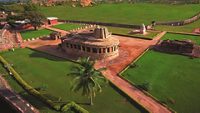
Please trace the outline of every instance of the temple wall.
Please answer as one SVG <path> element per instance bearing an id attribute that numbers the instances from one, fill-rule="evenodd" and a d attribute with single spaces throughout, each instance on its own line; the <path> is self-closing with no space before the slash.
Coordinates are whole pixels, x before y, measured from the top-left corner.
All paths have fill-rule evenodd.
<path id="1" fill-rule="evenodd" d="M 85 47 L 85 50 L 82 46 L 80 47 L 77 46 L 75 50 L 74 46 L 72 49 L 70 46 L 70 44 L 67 48 L 66 43 L 62 43 L 62 47 L 64 51 L 68 54 L 73 56 L 86 57 L 90 57 L 92 59 L 97 59 L 112 58 L 110 59 L 117 57 L 119 54 L 118 45 L 114 45 L 107 47 L 102 47 L 88 46 L 88 45 L 83 47 Z M 90 50 L 88 53 L 87 48 L 90 48 Z M 94 52 L 93 50 L 95 47 L 96 51 Z"/>

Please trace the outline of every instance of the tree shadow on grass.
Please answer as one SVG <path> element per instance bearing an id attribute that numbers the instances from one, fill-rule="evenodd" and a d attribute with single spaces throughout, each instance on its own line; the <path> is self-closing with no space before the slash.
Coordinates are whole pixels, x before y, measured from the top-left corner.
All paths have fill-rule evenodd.
<path id="1" fill-rule="evenodd" d="M 131 104 L 139 110 L 140 110 L 141 113 L 148 113 L 148 111 L 144 109 L 144 108 L 134 101 L 123 92 L 117 88 L 117 87 L 110 83 L 109 83 L 112 88 L 116 91 L 127 100 L 127 102 L 131 103 Z"/>
<path id="2" fill-rule="evenodd" d="M 66 61 L 66 59 L 55 56 L 50 54 L 46 52 L 43 52 L 34 50 L 29 56 L 32 57 L 38 58 L 42 58 L 54 61 Z M 41 48 L 42 48 L 42 47 L 41 46 Z"/>
<path id="3" fill-rule="evenodd" d="M 50 108 L 39 100 L 35 97 L 29 94 L 25 91 L 23 91 L 19 93 L 20 96 L 26 100 L 32 105 L 38 109 L 42 110 L 43 109 L 52 109 Z"/>

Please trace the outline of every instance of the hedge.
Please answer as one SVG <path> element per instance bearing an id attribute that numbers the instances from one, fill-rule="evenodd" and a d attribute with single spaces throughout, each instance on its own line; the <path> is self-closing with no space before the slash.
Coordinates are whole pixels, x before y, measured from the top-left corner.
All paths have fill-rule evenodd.
<path id="1" fill-rule="evenodd" d="M 36 90 L 21 78 L 21 77 L 7 61 L 1 56 L 0 57 L 0 62 L 4 65 L 4 69 L 5 67 L 7 71 L 12 75 L 19 84 L 20 85 L 30 94 L 36 97 L 41 100 L 41 101 L 45 103 L 55 110 L 58 111 L 66 111 L 70 109 L 74 109 L 76 112 L 81 113 L 89 113 L 89 112 L 74 102 L 72 102 L 68 103 L 63 106 L 60 105 L 55 103 L 51 100 L 46 97 Z"/>
<path id="2" fill-rule="evenodd" d="M 73 101 L 67 104 L 64 104 L 60 110 L 60 111 L 65 112 L 69 110 L 73 110 L 77 113 L 90 113 L 78 105 L 74 102 Z"/>

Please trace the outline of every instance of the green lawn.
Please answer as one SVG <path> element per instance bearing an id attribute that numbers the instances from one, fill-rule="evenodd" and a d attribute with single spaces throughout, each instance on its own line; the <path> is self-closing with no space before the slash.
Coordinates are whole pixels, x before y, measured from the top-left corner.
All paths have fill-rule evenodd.
<path id="1" fill-rule="evenodd" d="M 45 36 L 50 34 L 51 33 L 53 32 L 51 31 L 46 29 L 42 29 L 40 30 L 32 30 L 24 31 L 20 32 L 22 36 L 23 39 L 27 39 L 36 38 L 41 36 Z"/>
<path id="2" fill-rule="evenodd" d="M 119 34 L 130 36 L 142 37 L 145 38 L 152 39 L 159 33 L 157 32 L 148 32 L 148 34 L 147 35 L 137 34 L 129 34 L 130 31 L 134 29 L 126 28 L 112 27 L 107 27 L 109 31 L 110 32 L 114 33 Z"/>
<path id="3" fill-rule="evenodd" d="M 137 67 L 135 68 L 130 68 L 123 73 L 122 75 L 127 79 L 131 81 L 137 85 L 139 85 L 143 83 L 150 83 L 152 88 L 150 91 L 151 94 L 158 99 L 167 103 L 167 105 L 175 110 L 179 113 L 198 113 L 200 110 L 200 104 L 199 106 L 200 100 L 199 96 L 200 94 L 200 87 L 199 89 L 200 77 L 199 75 L 200 71 L 200 59 L 191 59 L 188 57 L 184 56 L 176 55 L 161 53 L 153 51 L 149 51 L 142 57 L 136 63 Z M 174 104 L 170 103 L 169 99 L 170 100 L 174 100 Z"/>
<path id="4" fill-rule="evenodd" d="M 184 32 L 186 32 L 191 33 L 195 30 L 193 29 L 200 28 L 200 20 L 199 20 L 195 22 L 187 25 L 181 26 L 156 26 L 155 28 L 156 30 L 169 31 Z"/>
<path id="5" fill-rule="evenodd" d="M 162 40 L 170 39 L 171 40 L 187 40 L 187 39 L 191 40 L 197 44 L 200 45 L 200 36 L 186 35 L 179 34 L 175 34 L 167 33 L 166 36 L 165 34 L 163 38 L 162 36 Z"/>
<path id="6" fill-rule="evenodd" d="M 57 17 L 61 19 L 77 20 L 92 21 L 109 22 L 118 23 L 139 24 L 145 23 L 146 24 L 150 24 L 152 20 L 153 21 L 162 21 L 179 20 L 188 18 L 199 12 L 200 9 L 199 4 L 181 5 L 158 4 L 144 3 L 129 4 L 127 3 L 122 3 L 118 4 L 101 4 L 91 7 L 84 7 L 86 8 L 78 7 L 73 7 L 66 5 L 61 6 L 43 7 L 40 8 L 41 12 L 43 13 L 47 16 L 53 16 Z"/>
<path id="7" fill-rule="evenodd" d="M 5 52 L 1 54 L 9 62 L 14 64 L 14 68 L 18 71 L 24 80 L 34 87 L 37 88 L 42 86 L 47 88 L 45 92 L 53 99 L 55 99 L 61 97 L 64 102 L 73 101 L 75 101 L 80 104 L 91 113 L 136 113 L 145 112 L 143 109 L 129 99 L 124 97 L 118 90 L 110 85 L 104 86 L 103 88 L 103 92 L 99 94 L 97 94 L 96 98 L 94 100 L 95 105 L 93 106 L 86 105 L 89 101 L 87 97 L 83 97 L 80 93 L 75 93 L 70 91 L 70 89 L 72 82 L 72 78 L 66 75 L 70 72 L 72 66 L 77 65 L 73 63 L 56 57 L 55 57 L 28 49 L 18 49 L 14 52 Z M 30 100 L 32 104 L 33 104 L 44 113 L 51 112 L 49 113 L 54 113 L 55 111 L 49 109 L 44 105 L 37 100 L 23 92 L 24 92 L 10 77 L 6 77 L 17 92 L 23 95 Z"/>
<path id="8" fill-rule="evenodd" d="M 70 23 L 66 23 L 68 24 L 59 24 L 51 27 L 59 29 L 66 30 L 66 31 L 78 28 L 83 26 L 84 25 Z"/>

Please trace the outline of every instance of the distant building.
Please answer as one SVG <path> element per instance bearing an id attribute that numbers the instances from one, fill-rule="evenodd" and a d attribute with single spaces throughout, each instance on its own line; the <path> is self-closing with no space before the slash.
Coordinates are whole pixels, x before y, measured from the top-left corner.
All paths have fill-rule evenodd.
<path id="1" fill-rule="evenodd" d="M 15 28 L 15 29 L 20 30 L 32 29 L 34 27 L 30 24 L 30 20 L 29 19 L 25 19 L 25 20 L 14 21 L 16 22 L 11 25 Z"/>
<path id="2" fill-rule="evenodd" d="M 58 23 L 58 18 L 56 17 L 47 17 L 48 23 L 48 25 L 54 25 Z"/>
<path id="3" fill-rule="evenodd" d="M 89 30 L 78 33 L 73 33 L 66 36 L 62 38 L 62 42 L 61 45 L 62 49 L 66 52 L 66 54 L 78 57 L 89 57 L 92 59 L 100 59 L 109 58 L 111 59 L 117 57 L 119 54 L 119 49 L 118 51 L 119 45 L 119 40 L 113 37 L 112 36 L 108 31 L 107 28 L 100 28 L 98 27 L 93 30 Z"/>

